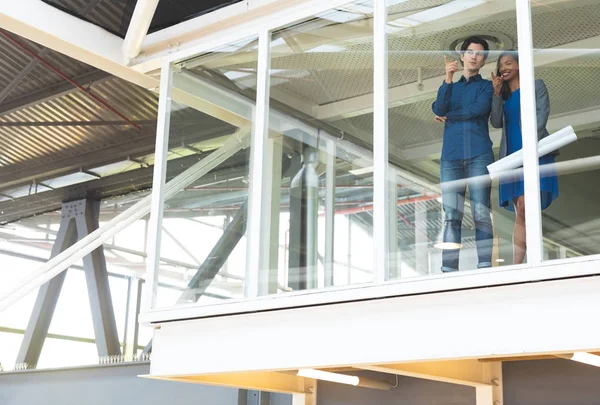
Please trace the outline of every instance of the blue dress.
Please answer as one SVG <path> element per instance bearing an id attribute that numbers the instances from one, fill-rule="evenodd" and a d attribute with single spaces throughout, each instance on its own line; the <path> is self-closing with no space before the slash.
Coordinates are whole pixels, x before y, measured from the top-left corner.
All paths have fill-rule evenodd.
<path id="1" fill-rule="evenodd" d="M 506 126 L 507 146 L 507 155 L 514 153 L 522 148 L 522 136 L 520 122 L 520 91 L 518 88 L 504 104 L 504 125 Z M 510 211 L 514 211 L 514 207 L 513 200 L 518 197 L 524 195 L 524 187 L 523 174 L 512 176 L 501 178 L 499 192 L 500 205 Z M 558 181 L 555 170 L 540 177 L 541 201 L 541 208 L 546 209 L 554 199 L 558 197 Z M 539 158 L 539 165 L 555 164 L 555 155 L 549 154 Z"/>

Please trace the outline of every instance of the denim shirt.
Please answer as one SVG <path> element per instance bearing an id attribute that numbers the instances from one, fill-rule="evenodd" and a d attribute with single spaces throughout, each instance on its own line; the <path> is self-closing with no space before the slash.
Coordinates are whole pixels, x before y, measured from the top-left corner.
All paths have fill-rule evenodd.
<path id="1" fill-rule="evenodd" d="M 444 128 L 441 160 L 449 161 L 470 159 L 492 151 L 492 141 L 490 140 L 488 122 L 490 116 L 493 93 L 493 86 L 491 81 L 483 79 L 479 74 L 472 77 L 467 81 L 463 75 L 458 82 L 449 84 L 444 81 L 438 92 L 437 98 L 432 107 L 433 112 L 438 116 L 447 118 Z"/>

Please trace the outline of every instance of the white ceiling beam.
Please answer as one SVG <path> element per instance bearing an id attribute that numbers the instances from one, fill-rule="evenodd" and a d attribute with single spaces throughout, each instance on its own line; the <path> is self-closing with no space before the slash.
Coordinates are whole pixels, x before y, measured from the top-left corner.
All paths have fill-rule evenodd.
<path id="1" fill-rule="evenodd" d="M 485 363 L 475 359 L 471 360 L 462 360 L 410 363 L 398 364 L 372 365 L 362 366 L 356 367 L 361 369 L 411 377 L 474 387 L 485 386 L 491 386 L 492 382 L 489 376 L 492 363 Z"/>
<path id="2" fill-rule="evenodd" d="M 160 67 L 160 59 L 169 56 L 185 58 L 194 50 L 198 50 L 197 54 L 219 48 L 219 44 L 226 45 L 244 37 L 250 37 L 258 32 L 259 28 L 273 30 L 309 17 L 324 13 L 346 4 L 348 0 L 330 0 L 326 2 L 315 0 L 248 0 L 215 11 L 148 35 L 144 39 L 140 56 L 133 60 L 131 67 L 143 73 L 153 71 Z M 448 29 L 476 22 L 483 22 L 500 14 L 514 12 L 514 0 L 494 0 L 461 11 L 458 19 L 456 14 L 448 15 L 434 21 L 401 30 L 397 29 L 389 36 L 410 36 Z M 372 30 L 361 31 L 356 29 L 356 24 L 351 22 L 341 26 L 337 25 L 325 28 L 321 39 L 312 39 L 327 42 L 342 41 L 348 45 L 372 40 Z M 572 0 L 546 0 L 545 5 L 568 6 L 572 4 Z M 373 23 L 370 18 L 358 22 L 366 27 Z M 354 32 L 345 31 L 344 26 L 354 26 Z M 390 16 L 390 19 L 406 16 L 406 13 Z M 294 32 L 299 33 L 303 28 L 296 27 Z M 543 11 L 547 8 L 539 7 L 539 11 Z M 210 48 L 205 44 L 215 44 Z M 337 36 L 336 32 L 345 33 Z"/>
<path id="3" fill-rule="evenodd" d="M 14 2 L 5 1 L 0 3 L 0 27 L 39 44 L 114 75 L 146 88 L 153 88 L 157 86 L 158 81 L 125 66 L 121 50 L 123 40 L 116 36 L 93 24 L 89 23 L 38 0 L 21 0 Z"/>
<path id="4" fill-rule="evenodd" d="M 141 49 L 143 40 L 145 38 L 158 5 L 159 0 L 139 0 L 136 4 L 122 47 L 123 54 L 126 62 L 127 62 L 138 55 Z"/>
<path id="5" fill-rule="evenodd" d="M 202 384 L 245 389 L 274 392 L 289 394 L 310 394 L 314 386 L 314 380 L 306 379 L 291 373 L 271 372 L 255 372 L 251 373 L 237 373 L 206 375 L 161 376 L 147 375 L 142 375 L 139 377 L 163 380 Z M 312 380 L 313 384 L 309 384 Z"/>
<path id="6" fill-rule="evenodd" d="M 177 59 L 183 59 L 194 53 L 199 54 L 236 42 L 242 38 L 256 36 L 260 29 L 276 29 L 299 20 L 304 16 L 309 17 L 332 9 L 348 2 L 348 0 L 330 0 L 326 2 L 319 0 L 247 0 L 215 11 L 148 35 L 143 42 L 140 56 L 132 61 L 131 67 L 140 72 L 149 72 L 160 68 L 160 60 L 166 57 Z"/>
<path id="7" fill-rule="evenodd" d="M 594 57 L 600 56 L 600 50 L 596 47 L 600 40 L 600 36 L 593 37 L 548 49 L 535 50 L 535 66 L 540 67 L 560 64 L 574 59 Z M 444 75 L 424 80 L 421 87 L 415 82 L 395 87 L 389 89 L 389 104 L 390 108 L 429 99 L 433 99 L 436 95 L 439 87 L 444 79 Z M 317 119 L 324 120 L 336 120 L 365 114 L 371 112 L 373 108 L 373 93 L 319 106 L 317 113 Z M 496 61 L 489 62 L 481 69 L 481 73 L 484 78 L 491 78 L 491 72 L 495 69 Z M 440 61 L 443 56 L 440 51 Z M 442 62 L 439 69 L 443 68 Z"/>
<path id="8" fill-rule="evenodd" d="M 578 133 L 578 136 L 585 135 L 583 131 L 598 126 L 600 114 L 600 107 L 587 109 L 551 116 L 547 125 L 548 130 L 552 133 L 569 125 L 573 126 Z M 401 158 L 407 160 L 413 160 L 432 159 L 439 158 L 442 146 L 441 138 L 439 141 L 431 142 L 424 144 L 401 149 Z M 490 136 L 495 147 L 499 147 L 501 136 L 501 130 L 490 131 Z M 442 127 L 440 124 L 440 137 L 442 132 Z"/>

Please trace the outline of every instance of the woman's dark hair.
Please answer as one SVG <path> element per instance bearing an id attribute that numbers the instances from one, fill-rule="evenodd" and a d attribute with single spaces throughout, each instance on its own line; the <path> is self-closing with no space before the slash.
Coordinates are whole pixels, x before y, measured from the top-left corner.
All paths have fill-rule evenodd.
<path id="1" fill-rule="evenodd" d="M 487 59 L 489 50 L 489 46 L 488 42 L 484 39 L 480 37 L 474 36 L 473 36 L 464 40 L 461 46 L 461 53 L 463 53 L 468 50 L 469 45 L 472 44 L 477 44 L 481 45 L 484 49 L 484 53 L 485 59 Z M 461 58 L 461 64 L 464 65 Z"/>
<path id="2" fill-rule="evenodd" d="M 500 74 L 500 66 L 502 59 L 506 56 L 510 56 L 518 63 L 519 59 L 518 52 L 513 50 L 509 51 L 505 51 L 500 54 L 497 61 L 496 71 L 496 75 L 499 76 Z M 505 101 L 509 99 L 512 93 L 510 88 L 508 82 L 503 82 L 501 92 L 502 97 Z"/>

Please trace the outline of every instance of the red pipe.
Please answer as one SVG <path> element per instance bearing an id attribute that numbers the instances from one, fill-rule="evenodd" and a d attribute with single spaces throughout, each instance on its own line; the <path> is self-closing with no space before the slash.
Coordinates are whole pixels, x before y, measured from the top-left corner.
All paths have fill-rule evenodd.
<path id="1" fill-rule="evenodd" d="M 107 103 L 76 82 L 37 54 L 8 34 L 4 32 L 0 31 L 0 35 L 32 57 L 36 59 L 50 70 L 64 79 L 85 93 L 89 97 L 97 103 L 98 103 L 105 107 L 114 113 L 134 127 L 139 131 L 143 130 L 140 125 L 136 124 Z"/>
<path id="2" fill-rule="evenodd" d="M 433 200 L 439 198 L 439 195 L 427 195 L 423 196 L 411 198 L 398 199 L 397 205 L 403 205 Z M 336 214 L 346 215 L 351 214 L 368 211 L 372 211 L 374 207 L 373 208 L 373 204 L 367 205 L 345 209 L 336 211 Z M 325 215 L 324 212 L 321 216 Z"/>

